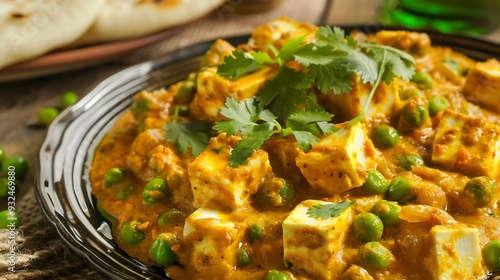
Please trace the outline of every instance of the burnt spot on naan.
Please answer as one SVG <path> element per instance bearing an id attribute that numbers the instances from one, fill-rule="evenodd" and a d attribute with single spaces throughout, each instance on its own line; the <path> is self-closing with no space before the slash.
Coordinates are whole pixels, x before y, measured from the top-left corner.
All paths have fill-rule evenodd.
<path id="1" fill-rule="evenodd" d="M 22 19 L 27 17 L 29 16 L 20 12 L 14 12 L 12 13 L 11 14 L 11 18 L 16 19 Z"/>
<path id="2" fill-rule="evenodd" d="M 170 8 L 175 7 L 179 5 L 181 1 L 179 0 L 139 0 L 137 3 L 137 5 L 149 4 L 153 4 L 156 6 L 163 8 Z"/>

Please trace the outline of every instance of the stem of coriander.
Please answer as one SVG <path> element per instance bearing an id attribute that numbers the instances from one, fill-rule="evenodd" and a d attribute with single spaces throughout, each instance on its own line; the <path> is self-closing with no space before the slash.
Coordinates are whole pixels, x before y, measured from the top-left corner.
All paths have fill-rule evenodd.
<path id="1" fill-rule="evenodd" d="M 368 97 L 363 107 L 362 112 L 362 113 L 354 118 L 349 122 L 348 127 L 352 127 L 353 126 L 362 120 L 365 116 L 365 112 L 370 104 L 374 94 L 381 80 L 382 76 L 383 76 L 387 58 L 387 50 L 384 50 L 382 62 L 379 69 L 377 78 L 374 85 L 373 85 Z"/>
<path id="2" fill-rule="evenodd" d="M 278 49 L 273 45 L 271 44 L 269 44 L 268 48 L 272 51 L 276 59 L 278 57 L 279 53 Z"/>
<path id="3" fill-rule="evenodd" d="M 283 128 L 279 123 L 277 120 L 273 120 L 273 122 L 275 125 L 277 129 L 273 130 L 273 134 L 275 134 L 280 133 L 281 137 L 285 137 L 293 133 L 293 130 L 288 128 L 283 129 Z"/>

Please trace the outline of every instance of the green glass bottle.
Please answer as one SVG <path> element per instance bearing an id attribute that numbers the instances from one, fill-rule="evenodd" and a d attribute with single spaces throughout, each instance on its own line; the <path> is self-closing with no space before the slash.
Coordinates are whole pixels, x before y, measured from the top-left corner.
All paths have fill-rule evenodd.
<path id="1" fill-rule="evenodd" d="M 384 0 L 381 12 L 379 16 L 379 20 L 382 25 L 393 26 L 399 26 L 417 30 L 436 30 L 445 33 L 455 33 L 473 35 L 482 35 L 493 31 L 500 27 L 500 1 L 496 0 L 479 0 L 475 1 L 469 0 Z"/>

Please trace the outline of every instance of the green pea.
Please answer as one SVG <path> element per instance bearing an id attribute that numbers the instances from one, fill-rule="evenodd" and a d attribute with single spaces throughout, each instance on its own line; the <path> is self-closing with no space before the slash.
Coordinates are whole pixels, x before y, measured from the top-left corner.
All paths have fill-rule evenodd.
<path id="1" fill-rule="evenodd" d="M 407 100 L 413 97 L 420 97 L 425 98 L 425 94 L 423 91 L 415 89 L 406 89 L 408 90 L 401 91 L 399 94 L 400 99 L 403 100 Z"/>
<path id="2" fill-rule="evenodd" d="M 177 243 L 174 236 L 171 234 L 165 233 L 161 233 L 155 240 L 152 244 L 149 251 L 152 258 L 159 264 L 163 266 L 168 266 L 173 264 L 178 261 L 178 257 L 176 253 L 172 250 L 172 246 Z"/>
<path id="3" fill-rule="evenodd" d="M 263 234 L 264 228 L 262 225 L 257 224 L 253 224 L 250 228 L 250 239 L 253 241 L 259 240 L 261 239 Z"/>
<path id="4" fill-rule="evenodd" d="M 413 76 L 411 80 L 413 82 L 419 84 L 426 85 L 424 86 L 428 89 L 432 89 L 433 87 L 433 81 L 431 77 L 426 73 L 422 72 L 416 72 Z"/>
<path id="5" fill-rule="evenodd" d="M 396 129 L 390 126 L 386 125 L 381 125 L 376 128 L 373 133 L 373 140 L 375 144 L 379 147 L 392 147 L 396 145 L 399 141 L 399 134 Z"/>
<path id="6" fill-rule="evenodd" d="M 263 279 L 264 280 L 290 280 L 290 277 L 284 273 L 276 270 L 270 270 L 265 276 Z"/>
<path id="7" fill-rule="evenodd" d="M 61 96 L 61 105 L 64 109 L 65 108 L 69 107 L 77 103 L 79 98 L 77 94 L 76 93 L 72 91 L 68 91 Z"/>
<path id="8" fill-rule="evenodd" d="M 17 211 L 11 210 L 5 210 L 1 212 L 0 213 L 0 228 L 5 229 L 13 230 L 19 227 L 20 223 L 19 215 L 18 215 Z"/>
<path id="9" fill-rule="evenodd" d="M 135 220 L 130 222 L 123 224 L 122 228 L 120 232 L 120 240 L 124 243 L 130 245 L 132 245 L 140 243 L 145 238 L 146 234 L 141 230 L 137 228 L 141 223 L 139 221 Z"/>
<path id="10" fill-rule="evenodd" d="M 428 107 L 426 103 L 424 98 L 418 97 L 411 97 L 405 105 L 402 110 L 402 116 L 411 126 L 416 127 L 420 127 L 429 116 Z"/>
<path id="11" fill-rule="evenodd" d="M 439 96 L 434 96 L 429 99 L 429 112 L 430 116 L 436 116 L 439 112 L 443 111 L 450 106 L 450 104 L 448 100 L 443 96 L 437 95 Z"/>
<path id="12" fill-rule="evenodd" d="M 125 172 L 121 169 L 118 167 L 114 167 L 112 168 L 111 168 L 106 172 L 104 180 L 105 186 L 109 187 L 121 181 L 125 178 Z"/>
<path id="13" fill-rule="evenodd" d="M 362 213 L 364 214 L 359 214 L 355 216 L 352 226 L 352 230 L 354 235 L 358 240 L 367 242 L 370 241 L 377 241 L 381 238 L 384 228 L 382 220 L 376 215 L 372 213 Z"/>
<path id="14" fill-rule="evenodd" d="M 373 242 L 373 241 L 365 244 L 359 249 L 358 253 L 358 257 L 361 264 L 372 268 L 379 269 L 386 269 L 394 259 L 393 254 L 384 246 L 378 242 Z"/>
<path id="15" fill-rule="evenodd" d="M 135 118 L 141 118 L 143 114 L 149 110 L 149 102 L 147 99 L 143 98 L 137 98 L 139 99 L 134 99 L 130 109 Z"/>
<path id="16" fill-rule="evenodd" d="M 2 163 L 6 158 L 6 154 L 3 148 L 0 146 L 0 167 Z"/>
<path id="17" fill-rule="evenodd" d="M 249 265 L 252 261 L 251 256 L 247 249 L 241 248 L 238 251 L 236 256 L 237 264 L 238 267 L 244 267 Z"/>
<path id="18" fill-rule="evenodd" d="M 483 259 L 488 267 L 492 270 L 495 271 L 499 271 L 500 269 L 500 240 L 493 240 L 488 243 L 483 247 L 482 251 L 482 255 Z"/>
<path id="19" fill-rule="evenodd" d="M 117 199 L 122 200 L 126 198 L 132 194 L 135 188 L 133 184 L 125 184 L 127 185 L 123 186 L 117 194 L 116 197 Z"/>
<path id="20" fill-rule="evenodd" d="M 401 209 L 401 207 L 396 203 L 383 200 L 374 204 L 371 210 L 371 212 L 379 217 L 382 221 L 385 227 L 386 226 L 391 226 L 399 224 L 400 221 L 399 216 Z"/>
<path id="21" fill-rule="evenodd" d="M 399 161 L 401 166 L 405 169 L 409 171 L 411 171 L 412 167 L 410 166 L 425 166 L 425 163 L 421 156 L 417 154 L 409 154 L 407 155 L 403 155 L 399 157 Z"/>
<path id="22" fill-rule="evenodd" d="M 195 92 L 194 85 L 194 83 L 192 82 L 185 82 L 185 84 L 180 87 L 178 92 L 177 93 L 177 98 L 184 99 L 188 99 L 192 97 Z"/>
<path id="23" fill-rule="evenodd" d="M 23 157 L 19 156 L 12 156 L 5 159 L 2 165 L 2 171 L 4 175 L 12 176 L 10 175 L 12 174 L 18 180 L 22 181 L 24 179 L 28 172 L 29 166 L 27 161 Z"/>
<path id="24" fill-rule="evenodd" d="M 292 186 L 292 185 L 287 182 L 279 191 L 279 194 L 283 203 L 283 204 L 287 204 L 291 203 L 294 198 L 294 190 Z"/>
<path id="25" fill-rule="evenodd" d="M 294 197 L 294 190 L 292 185 L 285 180 L 281 178 L 274 178 L 271 182 L 267 184 L 261 189 L 261 193 L 266 203 L 271 206 L 280 206 L 289 205 L 293 201 Z"/>
<path id="26" fill-rule="evenodd" d="M 390 199 L 401 202 L 402 201 L 410 194 L 412 190 L 412 186 L 409 181 L 401 177 L 397 176 L 389 183 L 388 195 Z"/>
<path id="27" fill-rule="evenodd" d="M 488 177 L 484 176 L 479 176 L 481 177 L 476 177 L 467 182 L 465 187 L 463 191 L 463 195 L 469 200 L 472 201 L 475 206 L 480 207 L 486 206 L 488 204 L 493 200 L 495 187 L 492 181 Z"/>
<path id="28" fill-rule="evenodd" d="M 448 65 L 454 70 L 456 74 L 461 75 L 462 75 L 461 71 L 460 70 L 460 65 L 456 60 L 448 58 L 446 58 L 441 61 Z"/>
<path id="29" fill-rule="evenodd" d="M 365 182 L 362 186 L 362 189 L 370 193 L 375 194 L 381 194 L 387 191 L 389 185 L 386 179 L 379 171 L 375 170 L 369 170 L 371 171 L 367 171 L 367 177 Z"/>
<path id="30" fill-rule="evenodd" d="M 5 198 L 9 196 L 15 196 L 17 192 L 20 185 L 20 182 L 17 180 L 11 180 L 7 178 L 1 178 L 0 181 L 0 198 Z"/>
<path id="31" fill-rule="evenodd" d="M 49 125 L 59 114 L 60 113 L 58 109 L 54 107 L 47 107 L 39 110 L 38 115 L 39 122 L 44 125 Z"/>
<path id="32" fill-rule="evenodd" d="M 180 211 L 174 208 L 167 210 L 158 216 L 158 223 L 160 226 L 177 223 L 182 223 L 184 220 L 184 214 Z"/>
<path id="33" fill-rule="evenodd" d="M 188 101 L 192 99 L 196 91 L 195 83 L 192 81 L 188 80 L 184 82 L 184 83 L 179 89 L 176 98 L 180 101 Z"/>
<path id="34" fill-rule="evenodd" d="M 154 178 L 147 183 L 143 192 L 142 195 L 144 201 L 150 204 L 154 204 L 168 195 L 170 195 L 170 190 L 168 186 L 168 184 L 164 179 L 160 178 Z"/>
<path id="35" fill-rule="evenodd" d="M 175 106 L 173 112 L 172 110 L 172 115 L 177 116 L 189 116 L 190 113 L 189 110 L 188 106 L 184 105 L 177 105 L 179 106 Z"/>

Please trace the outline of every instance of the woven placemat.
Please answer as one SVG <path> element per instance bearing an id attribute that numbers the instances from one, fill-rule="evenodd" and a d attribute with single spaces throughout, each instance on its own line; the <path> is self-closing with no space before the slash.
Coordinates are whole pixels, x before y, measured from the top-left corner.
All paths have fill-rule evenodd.
<path id="1" fill-rule="evenodd" d="M 16 208 L 19 213 L 21 223 L 16 233 L 16 258 L 15 273 L 8 272 L 9 265 L 7 257 L 10 249 L 9 238 L 10 230 L 0 230 L 0 273 L 0 279 L 106 279 L 90 268 L 83 259 L 72 252 L 59 238 L 56 231 L 45 220 L 35 198 L 33 190 L 31 189 L 16 201 Z M 210 16 L 189 26 L 180 33 L 160 42 L 127 55 L 119 59 L 121 63 L 130 64 L 154 58 L 171 51 L 182 48 L 195 43 L 223 37 L 246 34 L 259 25 L 284 15 L 296 20 L 317 23 L 321 16 L 326 0 L 286 0 L 279 6 L 271 10 L 249 15 L 242 15 L 235 12 L 241 0 L 230 0 Z M 29 177 L 22 187 L 29 187 Z M 60 80 L 68 78 L 62 74 Z M 39 139 L 38 146 L 43 139 Z M 29 148 L 33 148 L 32 142 Z"/>

